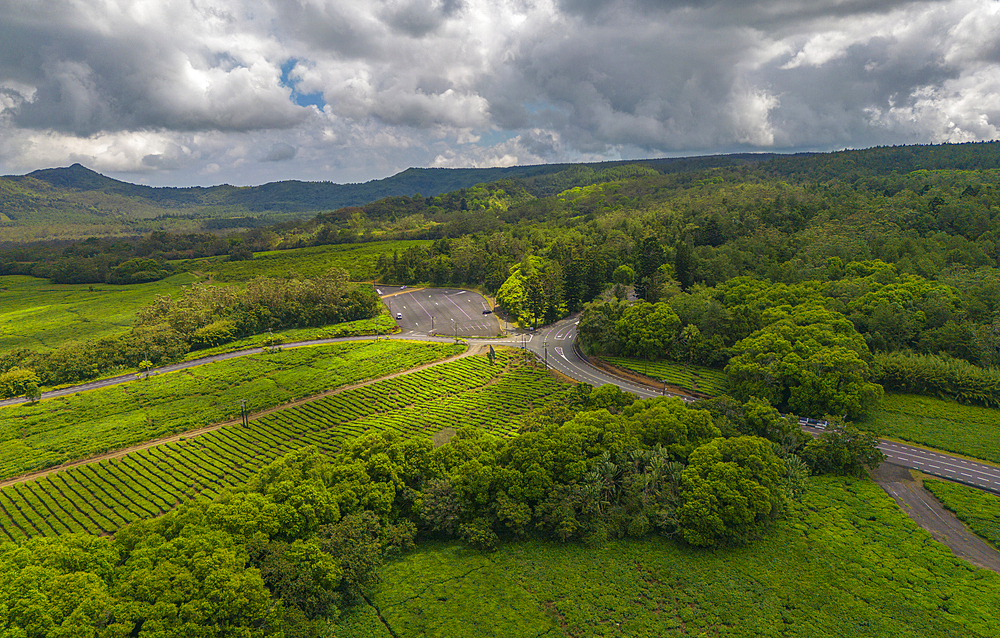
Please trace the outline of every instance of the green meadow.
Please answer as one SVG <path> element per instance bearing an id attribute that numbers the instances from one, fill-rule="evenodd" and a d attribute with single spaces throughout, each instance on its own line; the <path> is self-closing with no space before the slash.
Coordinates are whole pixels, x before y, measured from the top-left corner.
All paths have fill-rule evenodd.
<path id="1" fill-rule="evenodd" d="M 125 332 L 133 325 L 136 311 L 154 301 L 157 295 L 174 295 L 184 286 L 199 281 L 199 277 L 189 273 L 180 273 L 160 281 L 133 285 L 94 284 L 90 285 L 53 284 L 45 279 L 18 275 L 0 276 L 0 351 L 23 347 L 40 351 L 51 350 L 68 343 L 95 339 Z"/>
<path id="2" fill-rule="evenodd" d="M 768 536 L 741 546 L 708 551 L 694 550 L 662 537 L 611 541 L 598 547 L 533 540 L 504 542 L 495 553 L 482 553 L 454 543 L 428 543 L 386 564 L 363 604 L 344 612 L 337 635 L 386 638 L 512 636 L 621 636 L 652 638 L 663 636 L 789 637 L 990 636 L 1000 635 L 1000 575 L 973 567 L 955 557 L 908 518 L 878 486 L 866 480 L 824 477 L 810 479 L 810 489 Z"/>

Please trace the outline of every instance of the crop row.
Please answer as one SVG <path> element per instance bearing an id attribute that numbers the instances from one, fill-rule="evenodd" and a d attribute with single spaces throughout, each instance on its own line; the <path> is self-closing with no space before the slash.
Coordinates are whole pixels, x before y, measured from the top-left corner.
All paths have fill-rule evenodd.
<path id="1" fill-rule="evenodd" d="M 726 375 L 723 371 L 702 366 L 689 365 L 668 361 L 644 361 L 640 359 L 635 359 L 616 357 L 601 357 L 613 365 L 633 371 L 658 380 L 690 390 L 712 395 L 716 395 L 725 393 L 727 385 Z"/>
<path id="2" fill-rule="evenodd" d="M 229 426 L 186 440 L 155 446 L 115 458 L 54 473 L 44 478 L 0 489 L 0 540 L 75 532 L 107 534 L 137 520 L 161 514 L 183 502 L 213 496 L 228 487 L 242 483 L 263 466 L 287 452 L 305 445 L 315 445 L 327 452 L 335 452 L 345 439 L 369 432 L 391 429 L 407 436 L 429 436 L 446 427 L 470 425 L 501 434 L 511 434 L 517 427 L 519 416 L 567 391 L 567 387 L 514 353 L 500 351 L 495 365 L 482 356 L 469 357 L 343 392 L 275 412 L 249 423 L 249 427 Z"/>
<path id="3" fill-rule="evenodd" d="M 155 376 L 139 382 L 91 391 L 0 411 L 0 479 L 46 467 L 238 417 L 242 399 L 248 400 L 250 410 L 262 410 L 329 389 L 404 370 L 461 352 L 456 345 L 389 341 L 385 342 L 353 342 L 237 358 L 179 372 Z"/>

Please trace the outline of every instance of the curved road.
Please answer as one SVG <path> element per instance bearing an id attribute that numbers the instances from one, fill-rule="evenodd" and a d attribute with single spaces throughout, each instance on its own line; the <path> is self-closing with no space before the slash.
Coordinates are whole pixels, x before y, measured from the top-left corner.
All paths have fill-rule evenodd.
<path id="1" fill-rule="evenodd" d="M 612 383 L 641 397 L 661 396 L 662 391 L 625 381 L 594 367 L 581 356 L 574 346 L 576 335 L 576 319 L 569 318 L 533 333 L 526 341 L 525 347 L 541 357 L 546 357 L 548 366 L 572 378 L 596 386 Z M 879 447 L 890 463 L 918 470 L 925 473 L 1000 494 L 1000 468 L 942 452 L 893 441 L 881 440 Z M 822 423 L 818 427 L 803 424 L 806 431 L 816 434 L 822 431 Z"/>
<path id="2" fill-rule="evenodd" d="M 383 298 L 390 298 L 394 316 L 399 312 L 404 317 L 396 322 L 403 331 L 388 338 L 436 341 L 451 341 L 453 336 L 438 336 L 430 334 L 431 321 L 445 324 L 447 332 L 451 334 L 455 324 L 459 324 L 458 334 L 498 332 L 500 324 L 495 315 L 482 313 L 489 307 L 485 299 L 473 292 L 453 289 L 408 289 L 397 287 L 383 287 Z M 535 331 L 518 332 L 507 337 L 475 339 L 477 343 L 520 347 L 532 352 L 553 369 L 575 380 L 588 383 L 596 387 L 611 383 L 640 397 L 675 396 L 690 401 L 690 397 L 666 393 L 662 390 L 624 380 L 594 367 L 575 348 L 577 320 L 569 318 Z M 1000 468 L 945 453 L 898 442 L 882 440 L 879 447 L 891 463 L 1000 494 Z M 44 398 L 52 398 L 132 381 L 141 378 L 141 373 L 124 375 L 42 393 Z M 174 364 L 151 370 L 149 374 L 160 374 L 262 352 L 263 348 L 253 348 Z M 372 338 L 367 336 L 316 340 L 283 344 L 284 349 Z M 822 422 L 803 423 L 804 430 L 817 434 L 822 430 Z M 25 402 L 23 398 L 0 401 L 0 407 Z"/>

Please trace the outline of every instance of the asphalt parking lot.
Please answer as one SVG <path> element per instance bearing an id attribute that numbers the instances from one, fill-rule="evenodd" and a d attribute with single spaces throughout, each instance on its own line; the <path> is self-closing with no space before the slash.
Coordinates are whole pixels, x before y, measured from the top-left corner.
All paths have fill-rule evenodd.
<path id="1" fill-rule="evenodd" d="M 501 330 L 501 324 L 495 315 L 482 313 L 490 308 L 488 301 L 478 293 L 466 290 L 426 288 L 412 290 L 398 286 L 375 286 L 404 334 L 421 335 L 437 334 L 445 336 L 484 337 L 496 337 Z M 403 317 L 397 319 L 397 313 Z"/>

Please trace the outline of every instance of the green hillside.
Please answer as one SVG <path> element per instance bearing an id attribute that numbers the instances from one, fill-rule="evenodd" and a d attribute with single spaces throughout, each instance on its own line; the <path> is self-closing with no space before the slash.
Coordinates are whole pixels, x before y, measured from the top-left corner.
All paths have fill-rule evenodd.
<path id="1" fill-rule="evenodd" d="M 181 233 L 255 228 L 347 207 L 361 205 L 389 197 L 438 194 L 502 179 L 523 179 L 536 182 L 541 193 L 552 189 L 552 182 L 546 177 L 559 172 L 600 171 L 630 162 L 611 162 L 585 165 L 561 164 L 475 169 L 411 168 L 391 177 L 358 184 L 343 184 L 291 180 L 250 187 L 223 185 L 208 187 L 150 187 L 111 179 L 76 163 L 70 167 L 39 170 L 23 176 L 0 176 L 0 228 L 4 229 L 0 243 L 77 239 L 93 236 L 122 237 L 142 235 L 157 231 Z M 659 172 L 677 172 L 762 161 L 764 155 L 736 155 L 711 157 L 652 160 L 643 162 Z"/>

